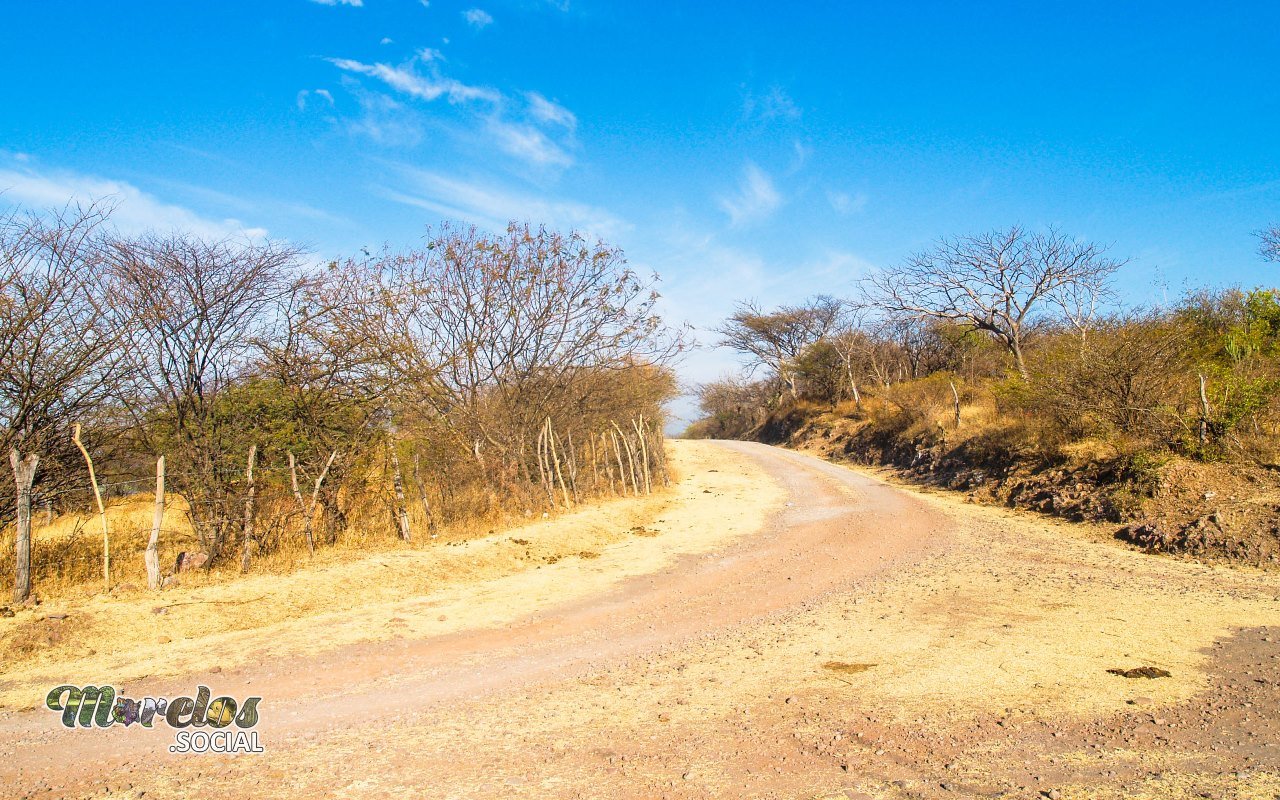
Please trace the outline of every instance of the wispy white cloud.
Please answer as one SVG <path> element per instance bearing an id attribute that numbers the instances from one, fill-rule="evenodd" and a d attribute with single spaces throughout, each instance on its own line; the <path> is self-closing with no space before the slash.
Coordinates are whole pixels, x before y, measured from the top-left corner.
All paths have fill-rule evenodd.
<path id="1" fill-rule="evenodd" d="M 555 142 L 542 131 L 531 125 L 510 122 L 497 116 L 488 120 L 487 129 L 495 144 L 504 152 L 527 164 L 537 167 L 568 167 L 573 163 L 573 159 L 566 149 Z"/>
<path id="2" fill-rule="evenodd" d="M 334 99 L 331 93 L 326 89 L 304 90 L 298 92 L 296 99 L 296 105 L 299 110 L 306 110 L 308 99 L 313 95 L 324 100 L 331 109 L 334 105 Z"/>
<path id="3" fill-rule="evenodd" d="M 486 27 L 494 22 L 494 18 L 487 12 L 478 8 L 473 8 L 463 12 L 463 16 L 467 23 L 479 30 Z"/>
<path id="4" fill-rule="evenodd" d="M 615 242 L 631 226 L 607 210 L 586 204 L 531 194 L 487 182 L 471 181 L 406 166 L 399 168 L 406 184 L 399 189 L 383 188 L 379 191 L 388 199 L 432 212 L 443 219 L 460 219 L 494 230 L 503 230 L 511 220 L 543 223 L 564 229 L 576 229 L 589 236 Z"/>
<path id="5" fill-rule="evenodd" d="M 573 131 L 577 125 L 577 118 L 571 111 L 555 102 L 547 99 L 538 92 L 527 92 L 525 96 L 528 102 L 529 113 L 537 121 L 544 124 L 560 126 Z"/>
<path id="6" fill-rule="evenodd" d="M 347 116 L 340 118 L 339 123 L 350 135 L 367 138 L 380 145 L 392 147 L 412 147 L 420 143 L 423 137 L 423 131 L 418 119 L 394 99 L 382 93 L 365 91 L 357 86 L 351 90 L 360 108 L 359 116 Z"/>
<path id="7" fill-rule="evenodd" d="M 363 7 L 363 0 L 311 0 L 311 2 L 321 5 L 330 6 L 338 6 Z"/>
<path id="8" fill-rule="evenodd" d="M 828 189 L 827 198 L 832 208 L 839 213 L 846 215 L 860 212 L 865 209 L 869 198 L 865 193 L 861 192 L 852 193 Z"/>
<path id="9" fill-rule="evenodd" d="M 761 95 L 750 92 L 746 93 L 743 103 L 743 119 L 766 122 L 783 119 L 789 120 L 798 119 L 802 113 L 800 108 L 790 96 L 778 86 L 774 86 Z"/>
<path id="10" fill-rule="evenodd" d="M 389 37 L 384 37 L 378 42 L 382 45 L 389 45 L 394 43 L 393 39 Z"/>
<path id="11" fill-rule="evenodd" d="M 800 171 L 805 167 L 813 153 L 813 148 L 796 139 L 793 143 L 794 158 L 792 163 L 788 170 L 788 174 L 794 174 Z"/>
<path id="12" fill-rule="evenodd" d="M 731 223 L 735 226 L 767 218 L 782 205 L 782 198 L 770 177 L 754 163 L 748 162 L 745 168 L 736 193 L 719 197 L 718 202 L 720 207 L 730 218 Z"/>
<path id="13" fill-rule="evenodd" d="M 237 219 L 213 219 L 182 206 L 165 202 L 128 182 L 63 170 L 39 170 L 19 162 L 7 167 L 0 164 L 0 205 L 14 204 L 36 209 L 61 207 L 69 203 L 107 202 L 115 207 L 110 222 L 124 234 L 136 234 L 154 230 L 165 232 L 176 230 L 214 238 L 237 236 L 259 239 L 266 238 L 268 232 L 265 228 L 249 226 Z"/>
<path id="14" fill-rule="evenodd" d="M 577 119 L 569 109 L 537 92 L 524 92 L 510 97 L 497 89 L 469 85 L 446 75 L 440 70 L 445 58 L 437 49 L 422 48 L 413 60 L 402 64 L 370 63 L 344 58 L 329 58 L 329 62 L 346 73 L 373 78 L 401 95 L 429 103 L 446 97 L 452 105 L 473 107 L 468 122 L 478 127 L 488 145 L 535 170 L 562 169 L 573 165 Z M 384 145 L 399 140 L 416 144 L 416 139 L 403 135 L 418 128 L 410 109 L 403 109 L 389 97 L 380 95 L 376 102 L 367 97 L 362 100 L 363 116 L 359 119 L 344 122 L 349 132 L 367 135 Z M 300 96 L 300 108 L 306 97 Z"/>
<path id="15" fill-rule="evenodd" d="M 468 85 L 454 79 L 438 75 L 422 76 L 411 65 L 393 66 L 382 63 L 367 64 L 353 59 L 329 58 L 330 63 L 345 71 L 372 77 L 399 91 L 419 99 L 430 101 L 445 97 L 452 103 L 462 103 L 476 101 L 498 102 L 502 95 L 494 89 Z"/>

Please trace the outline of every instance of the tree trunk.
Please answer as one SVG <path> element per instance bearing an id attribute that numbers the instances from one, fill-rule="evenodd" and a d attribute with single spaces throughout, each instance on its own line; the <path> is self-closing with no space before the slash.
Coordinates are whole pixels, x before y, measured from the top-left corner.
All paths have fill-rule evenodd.
<path id="1" fill-rule="evenodd" d="M 110 563 L 109 530 L 108 522 L 92 459 L 83 444 L 81 438 L 81 425 L 77 422 L 74 427 L 73 441 L 80 450 L 86 462 L 90 478 L 101 520 L 103 532 L 103 568 L 104 588 L 110 590 Z"/>
<path id="2" fill-rule="evenodd" d="M 330 545 L 335 543 L 339 532 L 345 531 L 347 524 L 346 515 L 338 504 L 338 499 L 335 493 L 326 488 L 325 493 L 326 498 L 330 498 L 332 502 L 326 502 L 325 508 L 326 537 Z M 318 475 L 314 484 L 308 515 L 308 520 L 313 519 L 316 508 L 320 501 L 322 487 L 324 480 L 337 456 L 336 449 L 331 454 L 320 474 Z"/>
<path id="3" fill-rule="evenodd" d="M 411 542 L 411 532 L 405 498 L 404 486 L 400 464 L 394 443 L 390 443 L 390 456 L 393 469 L 393 485 L 396 501 L 394 513 L 400 537 L 405 542 Z"/>
<path id="4" fill-rule="evenodd" d="M 149 589 L 156 590 L 160 588 L 161 581 L 158 551 L 158 540 L 162 528 L 165 504 L 165 458 L 162 454 L 157 460 L 155 504 L 153 519 L 153 524 L 144 557 Z"/>
<path id="5" fill-rule="evenodd" d="M 435 534 L 436 525 L 433 513 L 425 487 L 421 477 L 419 464 L 420 460 L 419 455 L 415 454 L 413 468 L 413 479 L 418 491 L 419 497 L 423 510 L 428 532 L 433 538 Z"/>
<path id="6" fill-rule="evenodd" d="M 292 451 L 287 451 L 289 465 L 292 491 L 300 514 L 303 518 L 304 524 L 304 538 L 310 553 L 314 553 L 314 543 L 311 529 L 312 525 L 311 517 L 303 500 L 300 490 L 298 481 L 296 459 Z"/>
<path id="7" fill-rule="evenodd" d="M 1021 341 L 1015 338 L 1010 341 L 1009 348 L 1014 358 L 1016 368 L 1024 381 L 1029 381 L 1029 373 L 1026 366 L 1022 350 Z"/>
<path id="8" fill-rule="evenodd" d="M 13 597 L 14 603 L 24 603 L 31 595 L 31 491 L 37 466 L 39 462 L 39 456 L 33 453 L 21 458 L 17 449 L 10 449 L 10 460 L 17 492 L 17 510 L 15 549 L 15 579 Z"/>
<path id="9" fill-rule="evenodd" d="M 961 404 L 957 389 L 953 381 L 949 381 L 949 385 L 953 396 L 954 410 L 954 421 L 957 429 L 961 426 Z"/>
<path id="10" fill-rule="evenodd" d="M 305 505 L 299 487 L 297 473 L 296 459 L 292 451 L 288 452 L 292 488 L 295 499 L 304 520 L 304 537 L 310 553 L 314 554 L 313 519 L 322 483 L 338 454 L 335 449 L 331 454 L 319 476 L 317 477 L 311 497 L 310 505 Z"/>
<path id="11" fill-rule="evenodd" d="M 246 475 L 247 492 L 244 507 L 243 532 L 243 546 L 241 564 L 241 572 L 247 572 L 251 561 L 254 544 L 254 509 L 255 493 L 254 470 L 257 453 L 256 444 L 251 444 L 248 455 Z"/>
<path id="12" fill-rule="evenodd" d="M 546 425 L 544 424 L 540 429 L 537 441 L 536 454 L 540 479 L 540 484 L 547 495 L 550 507 L 554 508 L 555 504 L 553 483 L 549 474 L 550 470 L 549 464 L 546 458 Z"/>

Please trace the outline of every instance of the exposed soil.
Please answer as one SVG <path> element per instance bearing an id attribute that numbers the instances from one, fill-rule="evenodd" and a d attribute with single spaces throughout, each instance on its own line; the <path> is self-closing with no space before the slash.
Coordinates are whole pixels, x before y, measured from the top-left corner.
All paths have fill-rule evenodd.
<path id="1" fill-rule="evenodd" d="M 53 672 L 7 680 L 6 696 L 30 695 L 26 709 L 0 715 L 0 797 L 310 797 L 605 798 L 1280 797 L 1280 582 L 1272 572 L 1152 558 L 1116 543 L 1110 529 L 965 503 L 952 493 L 921 494 L 797 453 L 746 443 L 675 442 L 682 482 L 647 519 L 630 519 L 617 539 L 591 545 L 596 558 L 568 558 L 515 573 L 459 581 L 440 591 L 357 611 L 369 634 L 303 645 L 304 619 L 286 644 L 214 667 L 120 680 L 131 696 L 189 694 L 197 680 L 233 696 L 262 695 L 263 756 L 170 755 L 168 730 L 65 731 L 40 703 Z M 571 523 L 561 520 L 513 537 L 550 548 L 559 534 L 582 552 Z M 247 634 L 226 634 L 223 645 L 259 641 Z M 728 530 L 716 529 L 715 511 L 725 513 Z"/>

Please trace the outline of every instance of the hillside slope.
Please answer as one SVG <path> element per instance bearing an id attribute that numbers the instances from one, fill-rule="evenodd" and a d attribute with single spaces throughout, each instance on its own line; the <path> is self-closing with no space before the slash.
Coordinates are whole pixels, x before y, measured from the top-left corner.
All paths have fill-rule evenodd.
<path id="1" fill-rule="evenodd" d="M 1014 427 L 991 419 L 986 409 L 964 407 L 959 428 L 952 420 L 923 422 L 853 413 L 848 403 L 835 408 L 798 404 L 771 415 L 750 434 L 752 438 L 809 452 L 829 460 L 892 468 L 907 480 L 962 492 L 969 500 L 1031 510 L 1075 521 L 1114 523 L 1117 537 L 1150 551 L 1238 562 L 1267 567 L 1280 567 L 1280 470 L 1256 465 L 1203 463 L 1169 454 L 1141 451 L 1126 453 L 1097 441 L 1079 442 L 1052 456 L 1027 444 Z"/>

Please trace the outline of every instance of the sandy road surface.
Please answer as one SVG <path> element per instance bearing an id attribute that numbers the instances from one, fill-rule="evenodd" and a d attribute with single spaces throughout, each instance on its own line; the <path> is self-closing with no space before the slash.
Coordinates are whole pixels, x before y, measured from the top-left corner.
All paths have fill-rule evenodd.
<path id="1" fill-rule="evenodd" d="M 1274 797 L 1279 795 L 1280 583 L 1271 575 L 1170 561 L 1134 553 L 1091 531 L 903 491 L 877 479 L 800 454 L 744 443 L 675 442 L 672 448 L 683 478 L 670 496 L 641 510 L 563 519 L 475 544 L 474 559 L 514 537 L 534 548 L 577 536 L 574 525 L 641 525 L 635 536 L 600 534 L 599 550 L 456 583 L 346 612 L 359 629 L 331 634 L 302 619 L 201 644 L 230 651 L 214 666 L 190 654 L 191 670 L 132 670 L 121 660 L 111 673 L 73 679 L 122 684 L 130 696 L 190 694 L 196 681 L 234 697 L 261 695 L 264 756 L 172 755 L 170 730 L 62 731 L 48 710 L 17 710 L 0 717 L 0 796 L 252 797 L 784 797 L 1147 796 Z M 0 681 L 5 697 L 42 697 L 57 664 Z M 1173 677 L 1149 681 L 1118 678 L 1105 669 L 1146 665 L 1167 668 Z M 134 663 L 157 661 L 154 648 L 132 654 Z"/>

